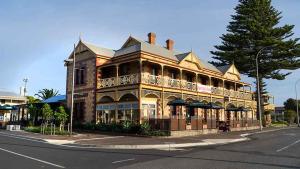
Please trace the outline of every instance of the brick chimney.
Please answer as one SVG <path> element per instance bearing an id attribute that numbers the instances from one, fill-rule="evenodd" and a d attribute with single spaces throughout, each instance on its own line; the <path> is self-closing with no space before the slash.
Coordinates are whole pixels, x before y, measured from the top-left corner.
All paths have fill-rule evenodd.
<path id="1" fill-rule="evenodd" d="M 149 43 L 154 45 L 156 41 L 156 34 L 152 32 L 148 33 L 148 41 Z"/>
<path id="2" fill-rule="evenodd" d="M 174 45 L 174 41 L 170 39 L 167 39 L 166 42 L 166 48 L 169 50 L 173 50 Z"/>

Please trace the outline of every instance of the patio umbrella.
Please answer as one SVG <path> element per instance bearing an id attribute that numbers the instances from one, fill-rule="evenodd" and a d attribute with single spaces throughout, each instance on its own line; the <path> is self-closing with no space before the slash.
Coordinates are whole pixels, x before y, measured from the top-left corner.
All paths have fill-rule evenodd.
<path id="1" fill-rule="evenodd" d="M 223 109 L 225 108 L 215 103 L 211 102 L 210 102 L 208 103 L 207 103 L 205 108 L 208 109 Z"/>
<path id="2" fill-rule="evenodd" d="M 172 101 L 170 101 L 167 105 L 179 106 L 183 106 L 188 104 L 182 99 L 178 98 L 179 99 L 176 99 Z"/>
<path id="3" fill-rule="evenodd" d="M 198 101 L 194 101 L 192 102 L 188 105 L 189 107 L 198 108 L 206 108 L 207 107 L 205 103 L 203 102 Z"/>

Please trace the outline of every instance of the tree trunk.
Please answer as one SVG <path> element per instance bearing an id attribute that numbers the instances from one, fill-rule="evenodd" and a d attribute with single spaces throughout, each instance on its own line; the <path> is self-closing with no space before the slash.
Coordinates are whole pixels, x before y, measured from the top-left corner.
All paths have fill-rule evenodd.
<path id="1" fill-rule="evenodd" d="M 260 107 L 262 119 L 264 122 L 263 118 L 264 120 L 264 98 L 263 100 L 264 96 L 263 98 L 264 90 L 264 86 L 262 85 L 263 83 L 263 78 L 259 77 L 259 87 L 257 81 L 256 83 L 256 92 L 257 108 L 257 119 L 260 120 L 259 111 L 258 96 L 258 89 L 260 92 L 260 103 L 261 107 Z"/>

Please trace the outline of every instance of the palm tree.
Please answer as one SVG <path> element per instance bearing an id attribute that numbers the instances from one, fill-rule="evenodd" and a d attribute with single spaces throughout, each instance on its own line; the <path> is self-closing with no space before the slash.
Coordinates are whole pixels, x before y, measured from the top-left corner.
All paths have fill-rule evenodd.
<path id="1" fill-rule="evenodd" d="M 45 100 L 54 96 L 57 96 L 59 91 L 58 90 L 50 89 L 41 89 L 43 90 L 39 90 L 37 94 L 34 95 L 42 99 L 43 100 Z"/>

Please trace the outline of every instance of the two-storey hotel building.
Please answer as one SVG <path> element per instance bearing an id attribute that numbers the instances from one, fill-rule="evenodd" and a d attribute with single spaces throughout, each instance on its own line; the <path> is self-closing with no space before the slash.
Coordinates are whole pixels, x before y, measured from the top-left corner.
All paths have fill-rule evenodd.
<path id="1" fill-rule="evenodd" d="M 140 40 L 134 37 L 130 36 L 120 49 L 115 50 L 99 47 L 80 40 L 70 57 L 72 59 L 74 51 L 76 57 L 75 66 L 75 77 L 74 120 L 81 122 L 110 123 L 116 122 L 117 123 L 127 120 L 139 123 L 147 121 L 155 128 L 162 130 L 178 131 L 179 130 L 195 130 L 199 131 L 210 130 L 216 130 L 225 123 L 230 125 L 233 130 L 256 128 L 258 124 L 256 116 L 256 102 L 252 99 L 251 85 L 241 81 L 241 76 L 234 64 L 218 67 L 213 66 L 200 58 L 192 51 L 184 52 L 180 52 L 174 49 L 174 41 L 170 39 L 166 40 L 166 46 L 161 46 L 156 43 L 156 37 L 155 33 L 149 33 L 147 41 Z M 67 65 L 67 104 L 71 108 L 72 63 Z"/>

